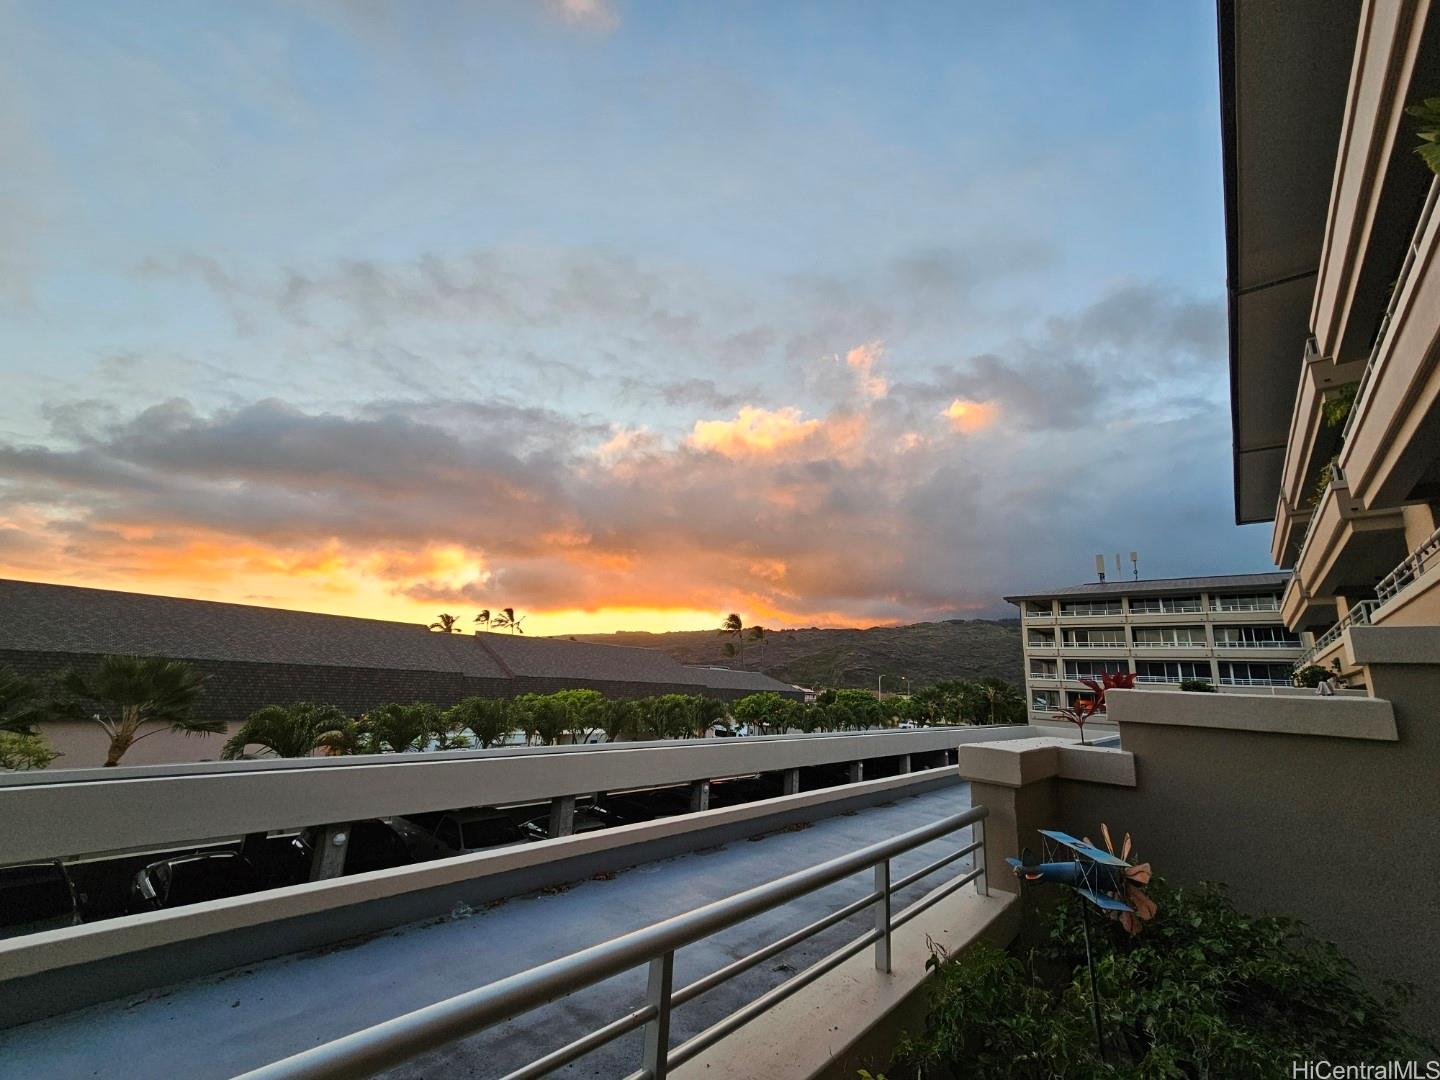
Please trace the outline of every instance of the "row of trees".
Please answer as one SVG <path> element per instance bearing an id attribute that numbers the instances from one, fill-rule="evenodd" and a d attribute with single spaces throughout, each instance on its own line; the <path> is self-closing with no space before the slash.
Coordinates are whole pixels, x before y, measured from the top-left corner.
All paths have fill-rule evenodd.
<path id="1" fill-rule="evenodd" d="M 223 746 L 222 756 L 230 760 L 259 752 L 292 758 L 320 752 L 344 754 L 497 746 L 519 731 L 527 743 L 549 745 L 565 741 L 703 737 L 719 723 L 743 723 L 760 733 L 862 730 L 899 724 L 1024 723 L 1026 710 L 1019 693 L 999 679 L 944 681 L 908 697 L 879 701 L 866 690 L 825 690 L 811 703 L 801 703 L 774 693 L 754 694 L 729 704 L 702 695 L 668 694 L 633 700 L 609 699 L 595 690 L 577 689 L 508 698 L 470 697 L 448 708 L 422 702 L 385 704 L 354 718 L 333 705 L 306 703 L 267 706 L 255 712 Z M 198 710 L 206 676 L 185 662 L 154 657 L 106 656 L 91 673 L 67 672 L 49 685 L 0 668 L 0 768 L 42 768 L 55 758 L 35 729 L 46 720 L 79 719 L 94 721 L 108 740 L 106 766 L 116 766 L 135 744 L 162 731 L 196 734 L 225 732 L 225 722 L 204 717 Z"/>
<path id="2" fill-rule="evenodd" d="M 507 607 L 492 613 L 490 609 L 483 609 L 474 617 L 473 622 L 482 628 L 509 629 L 511 633 L 524 633 L 522 625 L 526 616 L 517 615 L 513 608 Z M 461 633 L 460 617 L 450 613 L 441 613 L 436 616 L 436 621 L 429 624 L 428 629 L 443 633 Z M 475 633 L 482 632 L 478 628 Z"/>

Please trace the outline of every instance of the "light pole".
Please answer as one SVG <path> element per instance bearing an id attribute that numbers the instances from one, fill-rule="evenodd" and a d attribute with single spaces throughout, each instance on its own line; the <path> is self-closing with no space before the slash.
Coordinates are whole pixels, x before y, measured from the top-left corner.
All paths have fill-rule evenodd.
<path id="1" fill-rule="evenodd" d="M 877 676 L 877 701 L 883 701 L 883 674 Z"/>
<path id="2" fill-rule="evenodd" d="M 901 678 L 904 684 L 904 696 L 909 699 L 910 696 L 909 681 L 908 676 L 901 675 Z"/>

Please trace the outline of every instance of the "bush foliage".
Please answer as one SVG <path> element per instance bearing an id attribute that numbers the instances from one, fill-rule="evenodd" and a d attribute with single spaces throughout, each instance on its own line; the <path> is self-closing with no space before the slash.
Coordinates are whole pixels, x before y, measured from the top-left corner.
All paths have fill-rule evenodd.
<path id="1" fill-rule="evenodd" d="M 1148 889 L 1160 911 L 1139 936 L 1132 938 L 1115 923 L 1089 916 L 1106 1056 L 1098 1052 L 1092 1021 L 1092 1005 L 1077 898 L 1066 896 L 1044 916 L 1036 947 L 1022 953 L 979 944 L 954 961 L 940 964 L 931 988 L 931 1006 L 924 1032 L 902 1045 L 891 1077 L 949 1075 L 972 1077 L 1288 1077 L 1292 1061 L 1324 1059 L 1337 1062 L 1405 1060 L 1431 1057 L 1435 1051 L 1397 1026 L 1408 991 L 1391 983 L 1373 994 L 1334 945 L 1316 939 L 1295 919 L 1241 914 L 1216 884 L 1173 889 L 1156 879 Z"/>

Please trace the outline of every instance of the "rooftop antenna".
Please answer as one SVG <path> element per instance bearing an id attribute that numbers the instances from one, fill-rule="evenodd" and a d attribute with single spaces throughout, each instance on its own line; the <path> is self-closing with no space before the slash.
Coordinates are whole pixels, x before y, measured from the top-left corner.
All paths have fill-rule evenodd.
<path id="1" fill-rule="evenodd" d="M 1139 581 L 1138 566 L 1138 552 L 1134 551 L 1130 551 L 1130 560 L 1132 563 L 1133 576 L 1136 581 Z"/>
<path id="2" fill-rule="evenodd" d="M 1118 580 L 1123 577 L 1123 573 L 1120 553 L 1115 553 L 1115 560 L 1116 576 Z"/>
<path id="3" fill-rule="evenodd" d="M 1099 581 L 1102 583 L 1105 581 L 1105 560 L 1102 554 L 1095 555 L 1095 566 Z"/>

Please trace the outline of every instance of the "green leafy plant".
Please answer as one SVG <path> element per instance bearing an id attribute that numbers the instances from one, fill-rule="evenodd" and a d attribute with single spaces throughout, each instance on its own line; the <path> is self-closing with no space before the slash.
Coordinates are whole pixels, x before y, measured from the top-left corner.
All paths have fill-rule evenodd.
<path id="1" fill-rule="evenodd" d="M 197 717 L 195 710 L 203 691 L 205 676 L 188 663 L 163 657 L 104 656 L 95 670 L 88 672 L 68 672 L 60 682 L 65 692 L 71 696 L 62 708 L 72 715 L 94 719 L 110 740 L 104 766 L 114 767 L 135 743 L 164 730 L 188 734 L 223 733 L 226 725 L 222 720 Z"/>
<path id="2" fill-rule="evenodd" d="M 1331 428 L 1343 427 L 1353 408 L 1358 387 L 1358 383 L 1349 383 L 1339 388 L 1323 402 L 1322 411 L 1326 425 Z"/>
<path id="3" fill-rule="evenodd" d="M 1321 666 L 1311 664 L 1299 668 L 1292 673 L 1291 678 L 1293 684 L 1297 687 L 1313 689 L 1331 673 Z"/>
<path id="4" fill-rule="evenodd" d="M 339 754 L 348 752 L 353 748 L 356 737 L 353 721 L 335 706 L 303 703 L 284 705 L 271 705 L 256 711 L 227 741 L 221 752 L 222 759 L 233 760 L 245 757 L 247 747 L 259 746 L 261 753 L 254 756 L 268 755 L 287 758 L 308 757 L 323 747 Z"/>
<path id="5" fill-rule="evenodd" d="M 1216 692 L 1216 688 L 1208 681 L 1201 679 L 1182 679 L 1179 684 L 1180 690 L 1191 692 L 1207 692 L 1212 693 Z"/>
<path id="6" fill-rule="evenodd" d="M 1432 171 L 1440 176 L 1440 97 L 1425 98 L 1420 104 L 1411 106 L 1406 109 L 1407 114 L 1418 119 L 1420 123 L 1416 133 L 1422 143 L 1414 150 Z"/>
<path id="7" fill-rule="evenodd" d="M 47 768 L 51 763 L 62 755 L 52 750 L 43 737 L 35 734 L 26 734 L 0 729 L 0 771 L 21 771 Z"/>
<path id="8" fill-rule="evenodd" d="M 473 696 L 462 700 L 443 713 L 444 719 L 451 727 L 469 731 L 477 744 L 482 748 L 501 744 L 515 727 L 510 701 L 503 699 Z"/>
<path id="9" fill-rule="evenodd" d="M 443 743 L 448 730 L 437 706 L 424 702 L 414 702 L 409 704 L 389 703 L 372 709 L 362 717 L 357 726 L 359 734 L 357 749 L 364 753 L 401 752 L 424 750 L 433 739 Z"/>
<path id="10" fill-rule="evenodd" d="M 0 668 L 0 731 L 25 735 L 33 734 L 33 725 L 50 717 L 53 711 L 51 698 L 44 690 L 38 681 L 22 675 L 8 668 Z"/>
<path id="11" fill-rule="evenodd" d="M 1238 912 L 1219 885 L 1171 888 L 1157 879 L 1150 884 L 1160 908 L 1143 935 L 1132 937 L 1116 923 L 1089 918 L 1105 1051 L 1101 1057 L 1090 1021 L 1092 1003 L 1078 899 L 1057 904 L 1042 916 L 1037 945 L 1025 953 L 1004 952 L 980 943 L 952 962 L 935 949 L 930 1011 L 922 1034 L 901 1042 L 894 1071 L 916 1076 L 1036 1077 L 1116 1075 L 1130 1077 L 1235 1077 L 1288 1075 L 1292 1060 L 1383 1061 L 1430 1057 L 1434 1050 L 1402 1029 L 1396 1019 L 1410 991 L 1390 983 L 1373 993 L 1334 946 L 1315 938 L 1296 920 Z"/>

